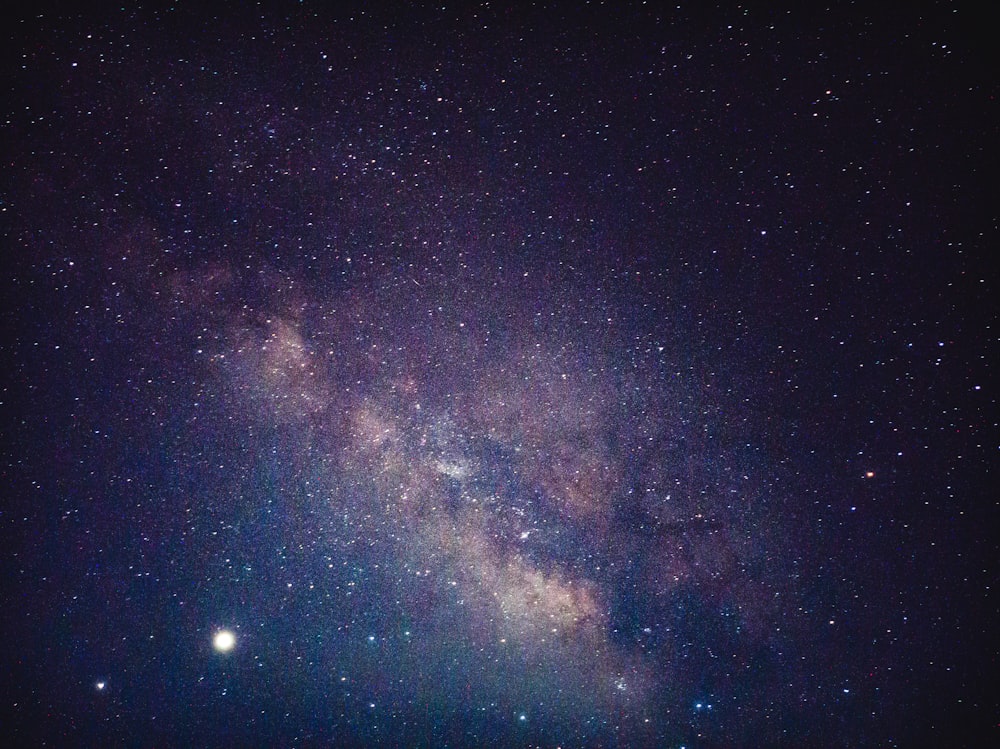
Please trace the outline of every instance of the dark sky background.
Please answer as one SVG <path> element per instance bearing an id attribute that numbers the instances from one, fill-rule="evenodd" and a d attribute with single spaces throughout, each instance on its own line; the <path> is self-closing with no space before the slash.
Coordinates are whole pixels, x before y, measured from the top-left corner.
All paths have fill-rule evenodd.
<path id="1" fill-rule="evenodd" d="M 0 733 L 14 746 L 808 747 L 998 744 L 997 277 L 997 100 L 995 40 L 965 4 L 937 3 L 880 12 L 863 3 L 765 10 L 694 3 L 439 4 L 406 9 L 311 2 L 230 6 L 179 1 L 170 9 L 54 10 L 23 3 L 2 33 L 2 422 Z M 212 648 L 220 630 L 235 635 L 231 651 Z"/>

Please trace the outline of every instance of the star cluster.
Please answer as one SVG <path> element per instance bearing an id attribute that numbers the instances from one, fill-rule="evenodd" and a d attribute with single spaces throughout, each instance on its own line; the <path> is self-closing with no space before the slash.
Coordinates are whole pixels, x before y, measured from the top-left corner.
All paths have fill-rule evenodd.
<path id="1" fill-rule="evenodd" d="M 306 1 L 215 12 L 190 4 L 86 14 L 25 12 L 5 31 L 2 212 L 5 255 L 4 582 L 3 731 L 22 745 L 387 746 L 891 746 L 997 738 L 995 604 L 997 503 L 987 480 L 998 447 L 991 363 L 996 360 L 995 280 L 984 260 L 997 235 L 985 174 L 996 158 L 996 87 L 975 17 L 947 5 L 892 18 L 854 6 L 762 12 L 736 6 L 697 10 L 635 3 L 330 8 Z"/>

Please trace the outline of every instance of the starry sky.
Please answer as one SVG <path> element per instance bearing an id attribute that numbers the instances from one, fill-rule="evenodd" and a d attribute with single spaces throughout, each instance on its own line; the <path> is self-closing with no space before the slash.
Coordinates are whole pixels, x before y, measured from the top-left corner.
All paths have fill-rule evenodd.
<path id="1" fill-rule="evenodd" d="M 227 5 L 191 2 L 86 12 L 24 4 L 2 31 L 2 423 L 0 732 L 20 746 L 747 747 L 985 745 L 1000 740 L 998 696 L 997 508 L 997 279 L 986 263 L 996 250 L 997 62 L 982 19 L 963 4 L 932 3 L 889 13 L 851 2 L 766 9 L 696 3 L 330 4 L 307 2 Z"/>

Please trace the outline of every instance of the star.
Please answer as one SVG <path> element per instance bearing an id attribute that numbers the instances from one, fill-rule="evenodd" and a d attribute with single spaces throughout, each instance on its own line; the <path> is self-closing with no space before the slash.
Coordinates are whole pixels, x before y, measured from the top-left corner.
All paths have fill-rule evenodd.
<path id="1" fill-rule="evenodd" d="M 229 630 L 224 629 L 217 631 L 213 638 L 213 646 L 217 652 L 224 653 L 230 652 L 235 647 L 236 641 L 234 633 Z"/>

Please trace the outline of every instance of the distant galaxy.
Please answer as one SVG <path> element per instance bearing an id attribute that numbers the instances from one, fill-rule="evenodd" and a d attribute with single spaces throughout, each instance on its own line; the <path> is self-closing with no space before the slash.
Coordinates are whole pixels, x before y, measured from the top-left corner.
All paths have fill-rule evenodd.
<path id="1" fill-rule="evenodd" d="M 996 666 L 996 501 L 988 475 L 997 453 L 995 275 L 985 270 L 998 227 L 985 176 L 997 155 L 996 85 L 980 21 L 959 5 L 891 14 L 850 5 L 784 10 L 618 3 L 411 6 L 267 3 L 232 9 L 183 3 L 102 12 L 21 10 L 5 32 L 2 214 L 7 378 L 1 394 L 5 429 L 3 734 L 20 746 L 744 747 L 982 745 L 999 742 Z"/>

